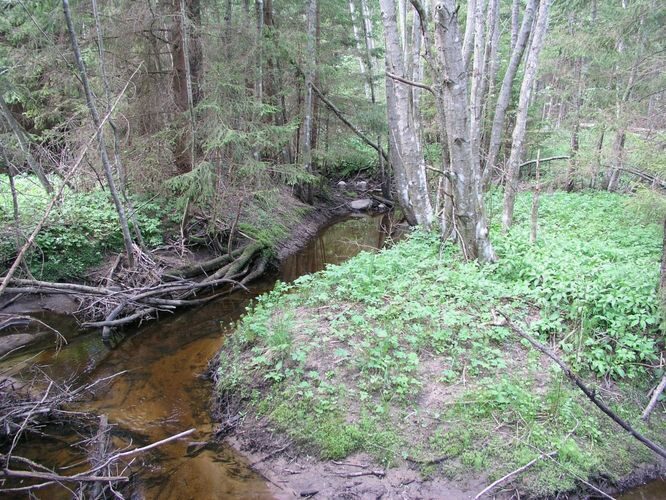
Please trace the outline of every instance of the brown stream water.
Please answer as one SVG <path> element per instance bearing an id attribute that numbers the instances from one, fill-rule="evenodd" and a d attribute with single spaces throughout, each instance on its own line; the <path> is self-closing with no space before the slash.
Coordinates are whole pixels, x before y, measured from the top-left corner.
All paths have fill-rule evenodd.
<path id="1" fill-rule="evenodd" d="M 325 228 L 301 251 L 284 261 L 279 273 L 252 284 L 249 293 L 243 291 L 212 301 L 204 306 L 161 318 L 133 331 L 117 348 L 110 350 L 101 341 L 98 332 L 74 336 L 76 326 L 73 320 L 48 314 L 41 318 L 72 339 L 57 355 L 51 348 L 29 362 L 45 365 L 45 370 L 57 381 L 69 380 L 75 374 L 84 380 L 105 377 L 127 370 L 126 374 L 119 376 L 83 408 L 96 414 L 106 414 L 117 438 L 131 439 L 134 445 L 145 445 L 194 427 L 197 432 L 184 440 L 165 445 L 139 460 L 144 466 L 134 466 L 137 476 L 137 497 L 167 499 L 270 498 L 264 480 L 252 471 L 241 455 L 222 444 L 188 455 L 187 442 L 209 441 L 213 436 L 215 424 L 209 412 L 213 386 L 204 376 L 209 362 L 220 349 L 230 323 L 238 319 L 253 298 L 271 289 L 277 280 L 290 281 L 302 275 L 322 270 L 327 263 L 340 263 L 362 251 L 380 249 L 387 240 L 387 216 L 367 216 L 339 221 Z M 68 443 L 77 441 L 77 436 L 64 436 L 65 441 L 36 440 L 24 446 L 21 454 L 58 467 L 76 464 L 83 457 L 72 452 Z M 71 498 L 64 489 L 41 492 L 40 498 Z"/>
<path id="2" fill-rule="evenodd" d="M 77 376 L 82 381 L 105 377 L 126 370 L 82 409 L 107 415 L 114 428 L 114 441 L 121 446 L 131 441 L 134 446 L 146 445 L 193 427 L 197 432 L 182 441 L 163 446 L 137 460 L 131 470 L 136 473 L 136 498 L 159 499 L 216 499 L 225 498 L 262 499 L 271 497 L 263 479 L 253 472 L 243 457 L 225 445 L 210 446 L 188 455 L 188 442 L 208 441 L 213 437 L 215 425 L 210 416 L 212 385 L 204 376 L 209 362 L 219 350 L 231 323 L 237 320 L 254 297 L 271 289 L 277 280 L 290 281 L 302 275 L 322 270 L 327 263 L 340 263 L 362 251 L 382 248 L 387 241 L 386 216 L 345 219 L 326 227 L 301 251 L 283 262 L 279 273 L 252 284 L 249 292 L 239 292 L 172 316 L 165 316 L 131 332 L 119 346 L 112 350 L 103 345 L 98 333 L 77 334 L 75 322 L 70 318 L 48 314 L 42 315 L 42 319 L 71 339 L 57 355 L 51 348 L 32 359 L 29 353 L 22 356 L 32 364 L 40 364 L 57 381 L 63 382 Z M 55 467 L 72 466 L 84 459 L 82 455 L 73 452 L 70 444 L 82 439 L 60 428 L 58 440 L 36 439 L 22 447 L 21 454 Z M 649 500 L 666 498 L 666 483 L 657 481 L 622 496 L 624 500 Z M 61 488 L 39 491 L 39 498 L 71 498 L 71 494 Z M 77 471 L 75 467 L 65 472 Z"/>

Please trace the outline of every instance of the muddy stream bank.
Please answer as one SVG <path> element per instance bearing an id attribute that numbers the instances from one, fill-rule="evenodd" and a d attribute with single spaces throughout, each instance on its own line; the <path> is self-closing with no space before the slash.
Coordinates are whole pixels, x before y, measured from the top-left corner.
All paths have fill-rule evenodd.
<path id="1" fill-rule="evenodd" d="M 249 292 L 241 291 L 213 301 L 201 307 L 162 317 L 130 332 L 127 338 L 115 349 L 109 349 L 102 342 L 98 332 L 77 334 L 76 323 L 70 318 L 49 313 L 40 313 L 40 319 L 58 329 L 71 340 L 57 355 L 51 344 L 35 358 L 36 349 L 13 359 L 12 364 L 24 358 L 31 365 L 41 365 L 56 382 L 67 382 L 75 376 L 82 382 L 110 376 L 122 371 L 128 371 L 102 390 L 82 409 L 99 415 L 106 414 L 113 427 L 116 444 L 121 446 L 131 441 L 134 446 L 146 445 L 193 427 L 197 432 L 185 440 L 168 444 L 138 459 L 133 465 L 135 498 L 162 499 L 273 498 L 265 480 L 251 469 L 245 458 L 225 444 L 201 446 L 187 444 L 207 442 L 214 438 L 215 424 L 210 415 L 212 384 L 205 377 L 209 362 L 219 350 L 231 323 L 238 319 L 253 298 L 273 288 L 276 280 L 291 281 L 300 276 L 323 269 L 326 264 L 343 262 L 361 251 L 381 248 L 387 243 L 386 216 L 364 216 L 339 220 L 321 230 L 302 250 L 284 260 L 279 271 L 251 284 Z M 82 460 L 82 454 L 73 452 L 68 443 L 78 442 L 81 437 L 60 428 L 59 440 L 33 439 L 21 447 L 21 454 L 55 467 L 71 466 Z M 657 481 L 619 497 L 627 500 L 666 498 L 666 483 Z M 65 489 L 52 489 L 38 492 L 40 498 L 72 498 Z"/>
<path id="2" fill-rule="evenodd" d="M 208 441 L 213 437 L 215 425 L 210 414 L 211 382 L 204 377 L 209 362 L 220 348 L 230 324 L 242 315 L 247 305 L 254 297 L 271 289 L 277 280 L 290 281 L 302 275 L 322 270 L 327 263 L 340 263 L 362 251 L 380 248 L 387 242 L 386 216 L 365 216 L 338 220 L 324 228 L 300 251 L 282 261 L 279 272 L 252 283 L 248 292 L 240 291 L 197 308 L 165 316 L 131 332 L 117 348 L 110 350 L 101 341 L 99 332 L 76 335 L 76 323 L 70 318 L 49 313 L 39 314 L 40 319 L 56 328 L 71 340 L 58 354 L 50 347 L 33 359 L 35 349 L 22 355 L 32 365 L 41 365 L 54 380 L 64 382 L 77 375 L 81 381 L 105 377 L 127 370 L 81 409 L 107 415 L 116 435 L 139 445 L 157 441 L 193 427 L 197 432 L 185 441 L 168 444 L 140 459 L 143 465 L 135 465 L 132 470 L 138 472 L 136 486 L 138 497 L 167 499 L 236 498 L 271 498 L 263 479 L 252 471 L 242 456 L 227 446 L 209 446 L 194 451 L 187 443 Z M 61 441 L 33 440 L 22 447 L 22 454 L 57 467 L 73 465 L 82 458 Z M 44 498 L 71 498 L 64 489 L 52 489 L 39 494 Z M 75 442 L 78 436 L 65 436 L 66 441 Z M 20 356 L 10 362 L 22 361 Z"/>

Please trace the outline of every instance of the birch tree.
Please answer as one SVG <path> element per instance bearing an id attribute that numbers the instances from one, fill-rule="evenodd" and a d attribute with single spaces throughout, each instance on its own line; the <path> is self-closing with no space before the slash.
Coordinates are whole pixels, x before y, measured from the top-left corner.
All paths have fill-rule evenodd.
<path id="1" fill-rule="evenodd" d="M 506 116 L 511 100 L 511 94 L 516 76 L 531 32 L 537 0 L 528 0 L 524 13 L 520 29 L 516 34 L 516 39 L 513 45 L 508 65 L 502 81 L 492 120 L 492 124 L 483 174 L 483 184 L 485 190 L 489 187 L 493 171 L 502 142 Z"/>
<path id="2" fill-rule="evenodd" d="M 512 144 L 507 173 L 503 204 L 502 227 L 505 232 L 512 224 L 516 193 L 517 193 L 520 168 L 520 157 L 522 153 L 526 131 L 528 109 L 533 89 L 533 85 L 537 72 L 539 58 L 544 42 L 548 24 L 549 10 L 552 0 L 541 0 L 525 68 L 525 72 L 521 86 L 515 126 L 512 137 Z"/>
<path id="3" fill-rule="evenodd" d="M 385 60 L 387 74 L 386 79 L 387 109 L 389 130 L 390 160 L 394 170 L 396 188 L 401 206 L 409 223 L 413 225 L 419 224 L 429 228 L 433 221 L 433 212 L 427 185 L 426 168 L 422 147 L 413 113 L 410 114 L 411 100 L 408 86 L 395 80 L 389 75 L 394 75 L 407 80 L 412 76 L 406 74 L 405 51 L 401 45 L 396 12 L 395 0 L 380 0 L 386 50 Z"/>
<path id="4" fill-rule="evenodd" d="M 446 130 L 444 135 L 447 139 L 450 169 L 449 178 L 452 190 L 453 208 L 453 222 L 465 257 L 471 259 L 477 259 L 482 262 L 493 262 L 497 258 L 488 236 L 488 224 L 484 206 L 479 157 L 474 153 L 471 132 L 471 121 L 468 104 L 468 84 L 456 6 L 454 0 L 445 0 L 437 3 L 434 10 L 435 30 L 435 44 L 441 73 L 434 76 L 443 83 L 434 87 L 440 95 L 439 101 L 444 108 L 440 110 Z"/>

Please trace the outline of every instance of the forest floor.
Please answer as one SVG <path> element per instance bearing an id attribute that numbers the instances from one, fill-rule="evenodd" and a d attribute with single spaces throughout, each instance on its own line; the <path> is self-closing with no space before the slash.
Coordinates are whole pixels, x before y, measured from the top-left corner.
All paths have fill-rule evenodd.
<path id="1" fill-rule="evenodd" d="M 224 344 L 217 373 L 221 430 L 230 431 L 230 441 L 273 486 L 276 497 L 310 496 L 350 498 L 442 497 L 471 498 L 494 481 L 532 462 L 531 466 L 490 492 L 498 496 L 545 497 L 558 494 L 595 495 L 594 487 L 613 493 L 665 472 L 666 464 L 609 420 L 546 357 L 516 336 L 497 311 L 504 313 L 555 350 L 614 411 L 655 442 L 666 445 L 666 416 L 661 406 L 645 424 L 639 418 L 663 369 L 663 320 L 656 291 L 661 253 L 660 226 L 638 222 L 622 196 L 603 193 L 551 194 L 542 197 L 537 244 L 529 244 L 529 194 L 518 197 L 516 226 L 504 237 L 493 224 L 493 242 L 501 260 L 494 266 L 463 262 L 453 246 L 442 248 L 436 236 L 416 232 L 394 247 L 377 254 L 364 253 L 343 264 L 300 279 L 260 297 Z"/>

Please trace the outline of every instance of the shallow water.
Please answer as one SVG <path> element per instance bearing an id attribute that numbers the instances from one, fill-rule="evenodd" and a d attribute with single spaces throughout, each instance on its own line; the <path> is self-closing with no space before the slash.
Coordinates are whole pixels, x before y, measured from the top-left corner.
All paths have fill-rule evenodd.
<path id="1" fill-rule="evenodd" d="M 387 216 L 345 219 L 325 228 L 300 252 L 284 261 L 280 273 L 252 284 L 249 293 L 243 291 L 212 301 L 204 306 L 165 316 L 133 331 L 117 348 L 110 350 L 101 341 L 98 333 L 90 333 L 75 337 L 57 354 L 51 348 L 30 361 L 49 366 L 48 371 L 55 380 L 64 381 L 76 376 L 82 380 L 107 377 L 122 371 L 129 372 L 116 378 L 83 409 L 99 414 L 106 414 L 115 429 L 114 434 L 132 440 L 135 445 L 143 445 L 163 439 L 193 427 L 197 431 L 185 440 L 168 444 L 141 458 L 143 465 L 133 464 L 132 470 L 138 472 L 137 490 L 142 497 L 165 499 L 242 498 L 270 498 L 264 480 L 250 469 L 242 456 L 225 446 L 207 448 L 193 456 L 187 454 L 187 442 L 209 441 L 213 436 L 215 425 L 209 412 L 213 386 L 203 377 L 209 362 L 220 349 L 229 324 L 239 318 L 252 298 L 271 289 L 277 280 L 290 281 L 302 275 L 320 270 L 328 263 L 339 263 L 362 251 L 380 249 L 387 241 Z M 62 443 L 41 440 L 25 446 L 23 454 L 57 466 L 73 464 L 82 457 Z M 46 315 L 41 318 L 47 322 L 57 321 L 60 331 L 70 337 L 75 325 L 66 319 Z M 42 498 L 70 497 L 65 490 L 42 490 Z M 70 436 L 69 442 L 76 442 L 77 436 Z"/>

